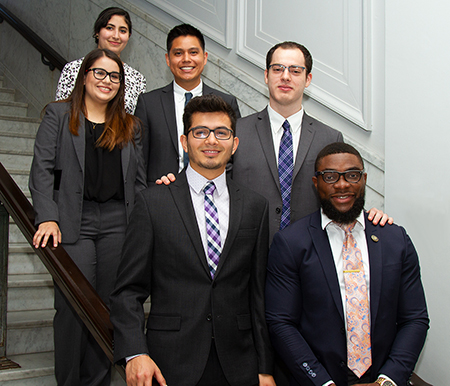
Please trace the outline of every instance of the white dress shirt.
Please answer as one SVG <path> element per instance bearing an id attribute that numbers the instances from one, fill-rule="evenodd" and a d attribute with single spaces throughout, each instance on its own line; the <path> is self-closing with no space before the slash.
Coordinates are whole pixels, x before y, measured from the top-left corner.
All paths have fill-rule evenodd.
<path id="1" fill-rule="evenodd" d="M 268 106 L 268 112 L 271 128 L 274 147 L 277 163 L 278 164 L 279 149 L 281 140 L 284 130 L 282 125 L 286 119 L 289 122 L 291 129 L 293 144 L 293 161 L 295 165 L 295 162 L 300 138 L 302 123 L 304 112 L 303 106 L 299 112 L 294 114 L 287 118 L 285 118 L 281 115 L 271 108 L 270 103 Z"/>
<path id="2" fill-rule="evenodd" d="M 343 270 L 343 262 L 342 249 L 345 238 L 345 232 L 341 227 L 326 216 L 321 209 L 321 223 L 322 229 L 326 230 L 336 268 L 340 289 L 344 315 L 346 315 L 346 303 L 345 286 Z M 356 224 L 352 231 L 353 236 L 355 239 L 358 247 L 361 251 L 362 259 L 367 287 L 367 292 L 370 305 L 370 271 L 369 257 L 366 237 L 365 232 L 365 221 L 363 210 L 356 220 Z M 380 376 L 389 380 L 395 385 L 397 385 L 389 377 L 381 373 Z M 333 384 L 333 381 L 329 381 L 322 386 L 327 386 Z M 344 316 L 345 325 L 347 329 L 347 321 Z M 370 306 L 369 307 L 369 314 L 370 312 Z"/>
<path id="3" fill-rule="evenodd" d="M 180 137 L 184 134 L 183 115 L 185 106 L 185 93 L 190 92 L 193 94 L 192 98 L 198 96 L 202 96 L 203 87 L 202 80 L 200 80 L 200 84 L 192 90 L 188 91 L 184 89 L 180 86 L 174 81 L 173 83 L 175 108 L 177 128 L 178 147 L 179 159 L 179 173 L 184 167 L 184 151 L 180 141 Z"/>
<path id="4" fill-rule="evenodd" d="M 215 183 L 216 188 L 213 194 L 213 201 L 218 211 L 221 246 L 224 246 L 228 231 L 229 221 L 229 211 L 230 203 L 225 171 L 218 177 L 212 180 L 209 180 L 197 172 L 189 165 L 186 170 L 186 175 L 190 190 L 193 205 L 206 257 L 208 255 L 207 236 L 205 215 L 204 202 L 204 194 L 203 190 L 208 182 L 211 181 Z"/>

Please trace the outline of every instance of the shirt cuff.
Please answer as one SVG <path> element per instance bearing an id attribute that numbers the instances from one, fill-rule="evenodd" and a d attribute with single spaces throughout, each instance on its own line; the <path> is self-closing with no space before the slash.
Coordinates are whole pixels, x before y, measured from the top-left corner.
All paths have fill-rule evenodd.
<path id="1" fill-rule="evenodd" d="M 322 385 L 323 386 L 328 386 L 333 384 L 335 383 L 331 380 Z"/>
<path id="2" fill-rule="evenodd" d="M 132 356 L 126 357 L 125 358 L 126 363 L 127 363 L 132 359 L 136 358 L 136 357 L 144 355 L 148 356 L 148 354 L 143 353 L 141 354 L 137 354 Z"/>
<path id="3" fill-rule="evenodd" d="M 381 374 L 380 373 L 379 378 L 383 378 L 390 381 L 394 386 L 397 386 L 397 384 L 389 377 L 383 374 Z"/>

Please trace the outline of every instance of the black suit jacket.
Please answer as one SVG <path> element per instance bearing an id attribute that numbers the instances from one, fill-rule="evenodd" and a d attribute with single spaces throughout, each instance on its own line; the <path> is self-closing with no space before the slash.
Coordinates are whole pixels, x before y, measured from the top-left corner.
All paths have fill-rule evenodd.
<path id="1" fill-rule="evenodd" d="M 320 210 L 286 228 L 275 235 L 269 254 L 268 271 L 266 290 L 266 312 L 269 329 L 274 347 L 288 366 L 294 378 L 290 385 L 322 385 L 331 379 L 339 386 L 347 386 L 347 356 L 344 314 L 336 269 L 326 231 L 321 228 Z M 374 381 L 380 373 L 387 375 L 399 385 L 405 385 L 412 372 L 424 343 L 429 323 L 425 299 L 420 277 L 420 269 L 417 254 L 411 241 L 404 229 L 395 225 L 375 226 L 365 216 L 366 232 L 370 269 L 370 303 L 372 358 L 371 375 Z"/>
<path id="2" fill-rule="evenodd" d="M 281 217 L 282 202 L 278 171 L 278 165 L 275 154 L 271 128 L 267 108 L 259 112 L 238 120 L 236 133 L 240 140 L 238 148 L 233 157 L 232 172 L 233 180 L 258 192 L 269 200 L 269 219 L 270 241 L 279 229 Z M 312 180 L 314 173 L 314 165 L 316 157 L 321 149 L 332 142 L 343 141 L 342 134 L 309 116 L 305 113 L 303 119 L 301 133 L 294 167 L 291 197 L 291 223 L 319 209 L 319 201 Z"/>
<path id="3" fill-rule="evenodd" d="M 213 336 L 222 367 L 230 385 L 250 385 L 258 383 L 257 373 L 272 373 L 272 356 L 264 313 L 264 290 L 268 244 L 267 202 L 263 197 L 228 180 L 230 203 L 229 229 L 214 280 L 210 276 L 184 170 L 170 186 L 153 186 L 139 194 L 129 225 L 115 289 L 111 298 L 111 320 L 114 326 L 115 348 L 115 361 L 123 361 L 124 357 L 147 352 L 160 368 L 169 385 L 195 385 L 201 377 L 207 361 Z M 146 337 L 144 333 L 144 314 L 141 304 L 151 295 L 151 311 L 148 319 Z"/>
<path id="4" fill-rule="evenodd" d="M 155 182 L 160 177 L 169 173 L 178 174 L 179 166 L 179 136 L 177 130 L 173 86 L 173 82 L 164 87 L 150 92 L 140 94 L 134 115 L 140 118 L 143 124 L 143 146 L 144 158 L 147 168 L 147 178 L 148 184 Z M 240 111 L 235 97 L 212 88 L 203 83 L 203 95 L 212 94 L 222 97 L 225 101 L 231 105 L 236 114 L 236 118 L 240 118 Z"/>

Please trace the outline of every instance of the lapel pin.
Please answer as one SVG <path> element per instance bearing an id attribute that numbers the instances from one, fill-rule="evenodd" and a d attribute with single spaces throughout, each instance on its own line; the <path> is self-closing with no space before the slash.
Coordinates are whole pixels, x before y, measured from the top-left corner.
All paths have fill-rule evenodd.
<path id="1" fill-rule="evenodd" d="M 375 242 L 378 242 L 379 240 L 379 238 L 375 235 L 371 235 L 371 239 Z"/>

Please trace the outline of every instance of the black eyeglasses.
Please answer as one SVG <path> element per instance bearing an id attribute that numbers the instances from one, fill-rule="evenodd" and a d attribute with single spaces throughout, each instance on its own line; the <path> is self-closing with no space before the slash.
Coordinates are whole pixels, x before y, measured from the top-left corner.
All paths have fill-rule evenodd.
<path id="1" fill-rule="evenodd" d="M 95 78 L 99 80 L 104 80 L 109 74 L 110 81 L 113 83 L 120 83 L 122 80 L 122 76 L 123 75 L 118 72 L 112 71 L 114 72 L 109 72 L 101 68 L 93 68 L 86 70 L 86 73 L 90 72 L 88 71 L 92 71 Z"/>
<path id="2" fill-rule="evenodd" d="M 318 171 L 314 174 L 317 178 L 320 174 L 324 182 L 331 184 L 335 183 L 339 180 L 341 176 L 344 176 L 345 181 L 352 183 L 356 183 L 360 181 L 361 177 L 365 170 L 350 170 L 343 172 L 324 170 L 326 171 Z"/>
<path id="3" fill-rule="evenodd" d="M 207 139 L 209 136 L 211 132 L 213 132 L 217 140 L 226 140 L 230 139 L 233 133 L 233 131 L 225 127 L 219 127 L 215 129 L 210 129 L 204 126 L 196 126 L 198 127 L 191 128 L 188 132 L 192 132 L 194 138 L 201 139 Z"/>
<path id="4" fill-rule="evenodd" d="M 289 69 L 288 70 L 291 75 L 298 76 L 302 74 L 302 73 L 306 68 L 302 66 L 295 65 L 287 66 L 280 64 L 272 64 L 267 67 L 272 70 L 273 73 L 277 75 L 282 75 L 280 74 L 284 73 L 285 69 Z"/>

